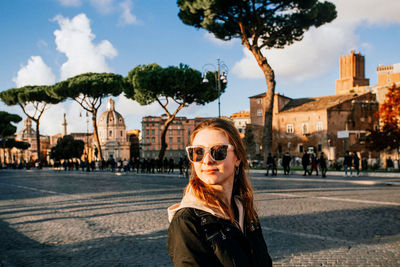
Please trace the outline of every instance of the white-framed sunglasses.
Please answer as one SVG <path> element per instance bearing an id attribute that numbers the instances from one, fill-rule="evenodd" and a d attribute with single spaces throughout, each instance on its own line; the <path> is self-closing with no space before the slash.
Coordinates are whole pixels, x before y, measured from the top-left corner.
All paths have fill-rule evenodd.
<path id="1" fill-rule="evenodd" d="M 191 146 L 187 146 L 186 149 L 188 157 L 191 162 L 201 162 L 204 158 L 205 154 L 208 152 L 213 160 L 216 161 L 222 161 L 226 159 L 229 150 L 234 150 L 234 146 L 230 144 L 217 144 L 210 147 L 200 146 L 202 145 Z"/>

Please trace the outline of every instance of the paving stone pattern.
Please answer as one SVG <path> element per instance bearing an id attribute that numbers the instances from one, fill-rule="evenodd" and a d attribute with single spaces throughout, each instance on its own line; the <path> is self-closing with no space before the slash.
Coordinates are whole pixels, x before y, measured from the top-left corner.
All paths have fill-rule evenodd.
<path id="1" fill-rule="evenodd" d="M 168 224 L 166 211 L 167 207 L 179 201 L 187 180 L 178 175 L 94 172 L 39 170 L 0 170 L 0 266 L 171 266 L 165 245 L 167 237 Z M 256 203 L 266 241 L 275 266 L 400 266 L 400 185 L 400 177 L 360 177 L 354 178 L 335 176 L 325 180 L 319 177 L 286 176 L 266 177 L 254 171 L 251 175 L 256 199 Z M 375 181 L 363 185 L 360 181 Z"/>

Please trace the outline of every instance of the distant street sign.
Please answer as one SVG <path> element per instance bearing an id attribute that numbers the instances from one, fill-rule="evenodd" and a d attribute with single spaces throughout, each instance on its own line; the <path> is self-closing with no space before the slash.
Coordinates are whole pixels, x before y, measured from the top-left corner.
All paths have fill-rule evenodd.
<path id="1" fill-rule="evenodd" d="M 349 131 L 345 130 L 341 131 L 338 131 L 337 134 L 338 138 L 349 138 Z"/>

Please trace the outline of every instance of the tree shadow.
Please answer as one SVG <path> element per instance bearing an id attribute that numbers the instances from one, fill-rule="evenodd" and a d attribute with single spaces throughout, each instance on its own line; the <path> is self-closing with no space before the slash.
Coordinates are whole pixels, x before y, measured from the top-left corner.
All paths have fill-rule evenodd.
<path id="1" fill-rule="evenodd" d="M 261 224 L 264 228 L 263 231 L 270 253 L 274 260 L 282 259 L 290 255 L 308 252 L 315 252 L 333 248 L 351 247 L 357 245 L 365 245 L 382 244 L 392 241 L 392 237 L 400 234 L 400 207 L 386 207 L 357 209 L 340 210 L 285 216 L 274 216 L 261 218 Z"/>
<path id="2" fill-rule="evenodd" d="M 2 234 L 0 236 L 0 266 L 61 266 L 172 266 L 166 248 L 167 230 L 156 231 L 148 234 L 117 236 L 93 239 L 71 244 L 42 244 L 27 237 L 11 228 L 6 222 L 0 220 L 0 230 Z"/>

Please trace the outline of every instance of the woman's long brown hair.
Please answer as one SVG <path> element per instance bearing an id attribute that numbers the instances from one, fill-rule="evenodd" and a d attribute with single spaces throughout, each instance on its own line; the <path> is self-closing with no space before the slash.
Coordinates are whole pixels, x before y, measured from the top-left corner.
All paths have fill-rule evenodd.
<path id="1" fill-rule="evenodd" d="M 217 130 L 223 132 L 229 140 L 230 144 L 234 146 L 234 152 L 236 156 L 241 162 L 235 174 L 232 197 L 239 196 L 244 206 L 245 218 L 246 222 L 250 224 L 253 221 L 257 221 L 257 216 L 254 207 L 253 192 L 249 181 L 246 172 L 248 169 L 248 164 L 247 157 L 244 145 L 237 130 L 231 122 L 223 119 L 216 118 L 204 121 L 197 126 L 193 132 L 190 139 L 190 144 L 192 144 L 194 139 L 199 131 L 206 128 Z M 211 208 L 219 210 L 223 214 L 228 217 L 231 221 L 235 221 L 234 213 L 231 206 L 228 203 L 223 194 L 202 181 L 196 174 L 192 163 L 192 172 L 189 183 L 185 189 L 185 193 L 192 191 L 197 198 Z"/>

